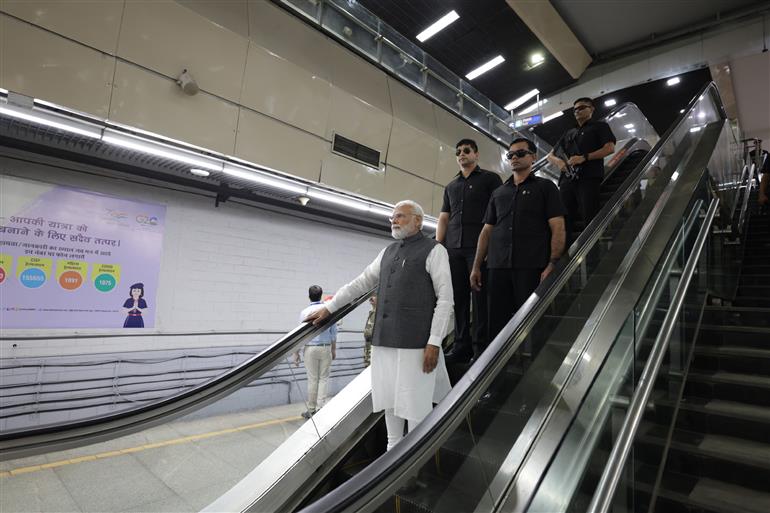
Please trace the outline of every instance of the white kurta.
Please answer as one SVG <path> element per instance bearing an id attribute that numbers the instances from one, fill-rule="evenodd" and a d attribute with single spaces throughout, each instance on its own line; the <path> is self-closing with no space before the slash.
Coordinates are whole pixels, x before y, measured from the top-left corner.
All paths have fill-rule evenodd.
<path id="1" fill-rule="evenodd" d="M 433 402 L 438 402 L 446 396 L 451 388 L 441 348 L 442 341 L 448 332 L 453 313 L 453 291 L 447 250 L 441 245 L 436 245 L 426 258 L 426 270 L 431 276 L 437 301 L 432 318 L 430 336 L 425 343 L 439 347 L 439 357 L 437 367 L 429 374 L 422 371 L 424 349 L 405 349 L 377 346 L 372 347 L 371 367 L 373 412 L 392 408 L 395 415 L 402 418 L 420 421 L 431 411 Z M 369 266 L 355 279 L 340 289 L 326 306 L 331 313 L 335 311 L 378 284 L 381 260 L 385 250 L 383 249 Z"/>

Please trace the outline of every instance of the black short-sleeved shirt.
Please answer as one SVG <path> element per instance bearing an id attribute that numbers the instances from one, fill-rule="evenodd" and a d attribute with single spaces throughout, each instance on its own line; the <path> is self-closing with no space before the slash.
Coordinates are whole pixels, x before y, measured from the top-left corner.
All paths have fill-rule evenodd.
<path id="1" fill-rule="evenodd" d="M 548 220 L 566 214 L 555 184 L 549 180 L 531 175 L 516 187 L 512 176 L 492 194 L 484 219 L 485 224 L 494 225 L 489 242 L 487 261 L 488 268 L 544 269 L 547 265 L 550 257 L 551 232 Z"/>
<path id="2" fill-rule="evenodd" d="M 557 154 L 560 158 L 564 156 L 568 157 L 590 153 L 599 149 L 609 142 L 615 143 L 616 139 L 608 124 L 602 121 L 589 120 L 581 127 L 576 127 L 568 130 L 555 146 L 557 150 L 561 148 L 565 155 Z M 593 159 L 576 167 L 578 177 L 595 178 L 604 178 L 604 166 L 603 159 Z"/>
<path id="3" fill-rule="evenodd" d="M 483 226 L 484 215 L 490 198 L 493 191 L 503 183 L 500 176 L 494 172 L 483 170 L 477 166 L 465 179 L 461 172 L 444 188 L 443 204 L 441 212 L 449 213 L 449 221 L 445 237 L 444 244 L 447 248 L 476 248 L 478 237 Z"/>

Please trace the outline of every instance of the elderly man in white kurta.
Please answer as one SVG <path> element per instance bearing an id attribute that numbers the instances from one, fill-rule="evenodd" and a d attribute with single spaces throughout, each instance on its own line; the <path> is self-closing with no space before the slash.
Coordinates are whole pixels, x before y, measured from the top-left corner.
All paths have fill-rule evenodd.
<path id="1" fill-rule="evenodd" d="M 434 240 L 425 237 L 421 231 L 424 216 L 422 208 L 415 202 L 406 200 L 397 204 L 390 219 L 392 235 L 397 241 L 386 247 L 358 277 L 340 289 L 326 305 L 308 318 L 318 325 L 330 314 L 377 285 L 378 306 L 372 340 L 371 368 L 373 412 L 384 411 L 388 435 L 387 450 L 391 449 L 403 437 L 405 420 L 410 431 L 431 412 L 434 403 L 439 402 L 451 388 L 441 349 L 441 343 L 449 328 L 453 307 L 453 294 L 447 250 Z"/>

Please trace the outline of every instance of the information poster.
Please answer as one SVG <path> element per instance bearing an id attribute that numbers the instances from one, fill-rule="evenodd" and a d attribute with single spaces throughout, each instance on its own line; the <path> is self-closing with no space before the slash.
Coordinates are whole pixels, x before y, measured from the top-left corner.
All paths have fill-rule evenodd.
<path id="1" fill-rule="evenodd" d="M 3 206 L 0 217 L 0 329 L 90 328 L 138 328 L 154 326 L 158 282 L 162 249 L 165 206 L 131 200 L 58 186 L 24 185 L 32 182 L 3 177 L 1 181 Z"/>

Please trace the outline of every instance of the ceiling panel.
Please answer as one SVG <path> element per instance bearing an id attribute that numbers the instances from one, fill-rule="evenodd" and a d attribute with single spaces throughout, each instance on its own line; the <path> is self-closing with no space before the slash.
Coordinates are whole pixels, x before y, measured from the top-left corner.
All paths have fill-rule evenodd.
<path id="1" fill-rule="evenodd" d="M 654 43 L 654 39 L 671 32 L 693 27 L 694 25 L 716 19 L 718 14 L 724 15 L 745 7 L 765 3 L 757 0 L 614 0 L 610 3 L 605 0 L 550 0 L 555 8 L 589 52 L 594 57 L 633 43 L 648 41 Z"/>

